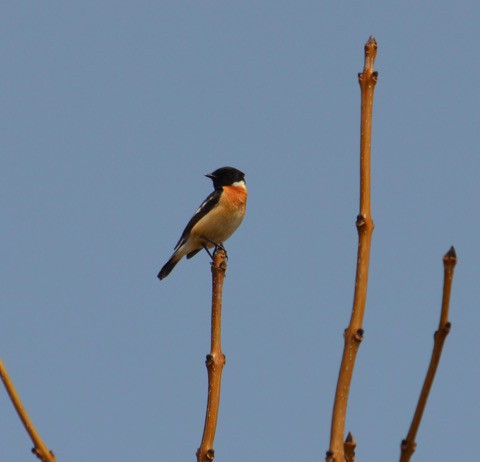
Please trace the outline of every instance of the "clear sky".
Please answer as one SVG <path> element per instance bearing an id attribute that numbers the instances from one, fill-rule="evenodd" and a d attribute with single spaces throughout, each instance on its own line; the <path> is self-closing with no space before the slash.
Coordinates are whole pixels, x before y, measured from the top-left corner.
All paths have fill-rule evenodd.
<path id="1" fill-rule="evenodd" d="M 416 461 L 449 461 L 477 455 L 480 372 L 478 337 L 480 288 L 479 207 L 479 2 L 407 1 L 398 2 L 162 1 L 3 2 L 0 8 L 1 292 L 0 353 L 41 435 L 60 461 L 193 461 L 203 430 L 207 385 L 204 357 L 209 352 L 210 268 L 206 253 L 180 263 L 162 283 L 155 276 L 168 258 L 188 219 L 213 186 L 203 174 L 229 164 L 245 172 L 250 193 L 246 220 L 227 244 L 230 259 L 224 291 L 223 349 L 227 357 L 215 449 L 218 461 L 323 460 L 328 446 L 331 411 L 343 343 L 352 305 L 357 242 L 355 223 L 358 208 L 359 88 L 356 75 L 363 68 L 363 45 L 372 33 L 379 43 L 372 151 L 372 210 L 375 223 L 365 330 L 353 380 L 347 424 L 358 442 L 358 461 L 398 460 L 400 440 L 406 435 L 431 353 L 440 310 L 443 255 L 453 243 L 459 256 L 450 309 L 452 326 L 417 440 Z M 29 460 L 31 444 L 2 389 L 0 393 L 0 460 Z"/>

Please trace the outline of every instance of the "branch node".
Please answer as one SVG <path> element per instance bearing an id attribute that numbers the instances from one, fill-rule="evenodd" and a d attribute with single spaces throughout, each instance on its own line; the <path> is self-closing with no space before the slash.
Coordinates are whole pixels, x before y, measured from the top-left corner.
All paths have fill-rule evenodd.
<path id="1" fill-rule="evenodd" d="M 451 329 L 451 324 L 452 323 L 448 322 L 446 324 L 441 326 L 434 334 L 434 339 L 436 339 L 437 335 L 444 334 L 444 337 L 446 337 L 449 333 Z"/>
<path id="2" fill-rule="evenodd" d="M 206 355 L 206 360 L 205 362 L 207 367 L 211 366 L 213 364 L 214 360 L 213 355 L 209 354 Z"/>
<path id="3" fill-rule="evenodd" d="M 450 332 L 451 328 L 451 324 L 452 323 L 448 322 L 443 326 L 442 325 L 442 329 L 447 335 Z"/>
<path id="4" fill-rule="evenodd" d="M 206 458 L 211 461 L 213 461 L 215 457 L 215 453 L 214 449 L 209 449 L 206 454 Z"/>
<path id="5" fill-rule="evenodd" d="M 410 442 L 406 439 L 403 439 L 401 445 L 402 452 L 403 451 L 409 452 L 411 453 L 415 452 L 417 445 L 415 442 Z"/>
<path id="6" fill-rule="evenodd" d="M 363 339 L 364 330 L 361 328 L 357 330 L 354 337 L 355 340 L 360 343 Z"/>
<path id="7" fill-rule="evenodd" d="M 365 226 L 366 222 L 366 217 L 362 215 L 357 215 L 356 223 L 356 227 L 359 228 Z"/>

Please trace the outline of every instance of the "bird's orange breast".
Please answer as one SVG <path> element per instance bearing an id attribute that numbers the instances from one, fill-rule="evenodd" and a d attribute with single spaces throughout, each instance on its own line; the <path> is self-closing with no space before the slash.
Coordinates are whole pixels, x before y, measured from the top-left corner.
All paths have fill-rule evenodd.
<path id="1" fill-rule="evenodd" d="M 244 186 L 224 186 L 218 204 L 193 227 L 191 232 L 193 236 L 197 236 L 202 242 L 202 237 L 214 242 L 223 242 L 229 238 L 235 231 L 241 223 L 245 214 L 248 193 Z M 206 241 L 206 246 L 212 247 L 211 242 Z"/>
<path id="2" fill-rule="evenodd" d="M 232 209 L 236 211 L 241 211 L 245 212 L 246 205 L 248 193 L 246 188 L 242 186 L 224 186 L 221 200 L 226 208 Z"/>

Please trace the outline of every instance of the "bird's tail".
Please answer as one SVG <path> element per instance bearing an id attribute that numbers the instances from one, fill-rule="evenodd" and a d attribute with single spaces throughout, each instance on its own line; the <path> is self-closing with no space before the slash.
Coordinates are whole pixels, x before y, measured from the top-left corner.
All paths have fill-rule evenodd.
<path id="1" fill-rule="evenodd" d="M 180 260 L 182 257 L 182 255 L 178 255 L 178 253 L 174 253 L 170 259 L 168 261 L 162 268 L 158 274 L 157 277 L 161 280 L 168 276 L 175 266 Z"/>

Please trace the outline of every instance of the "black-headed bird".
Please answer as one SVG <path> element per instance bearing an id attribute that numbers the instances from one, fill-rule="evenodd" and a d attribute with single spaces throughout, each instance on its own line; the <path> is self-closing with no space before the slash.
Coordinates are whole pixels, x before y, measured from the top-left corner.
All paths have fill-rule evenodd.
<path id="1" fill-rule="evenodd" d="M 178 262 L 185 256 L 189 259 L 204 249 L 211 255 L 208 249 L 215 247 L 223 247 L 223 243 L 232 235 L 239 226 L 244 218 L 248 193 L 245 182 L 245 174 L 232 167 L 222 167 L 209 174 L 205 175 L 213 180 L 214 190 L 203 202 L 188 223 L 174 249 L 174 253 L 158 274 L 158 278 L 161 280 L 168 276 Z"/>

